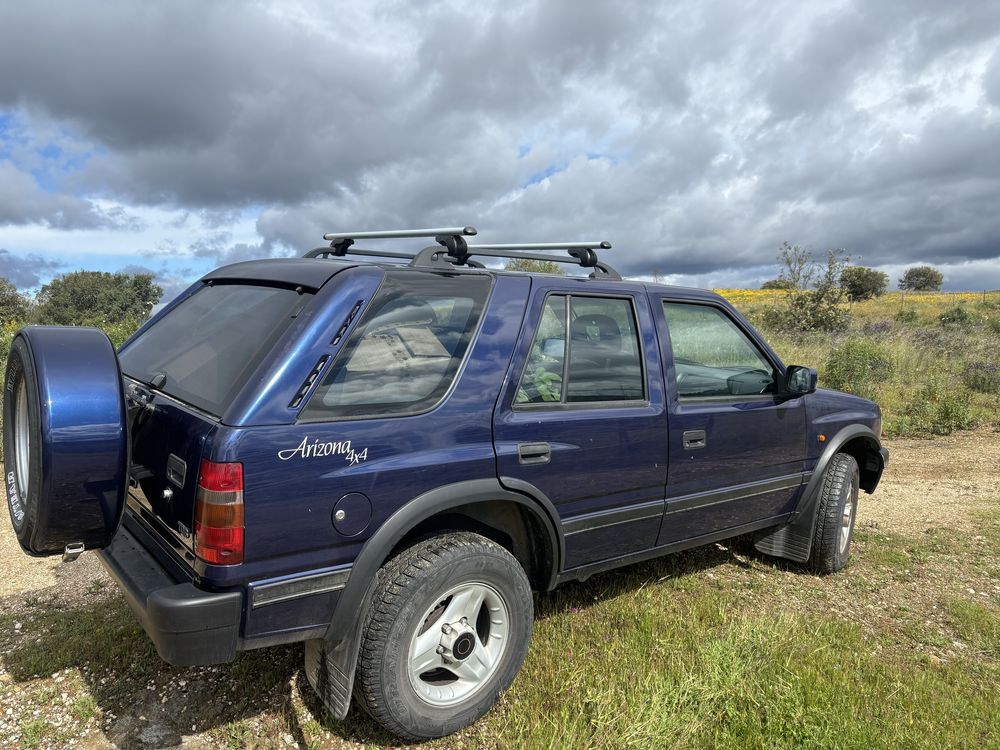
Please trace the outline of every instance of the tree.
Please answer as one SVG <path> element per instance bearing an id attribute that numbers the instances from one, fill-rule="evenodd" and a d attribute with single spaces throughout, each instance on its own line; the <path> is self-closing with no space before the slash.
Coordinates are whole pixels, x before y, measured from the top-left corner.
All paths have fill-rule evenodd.
<path id="1" fill-rule="evenodd" d="M 848 259 L 842 250 L 829 250 L 825 262 L 817 262 L 806 249 L 784 242 L 779 251 L 778 259 L 782 266 L 778 280 L 787 284 L 786 292 L 781 303 L 766 310 L 764 314 L 764 322 L 772 328 L 799 331 L 836 331 L 845 329 L 849 321 L 849 314 L 841 305 L 844 295 L 839 282 Z"/>
<path id="2" fill-rule="evenodd" d="M 763 290 L 782 290 L 786 291 L 795 288 L 794 284 L 789 280 L 784 278 L 777 278 L 765 281 L 760 288 Z"/>
<path id="3" fill-rule="evenodd" d="M 866 300 L 881 295 L 886 291 L 889 279 L 887 274 L 862 266 L 848 266 L 842 270 L 840 278 L 840 285 L 851 302 Z"/>
<path id="4" fill-rule="evenodd" d="M 508 261 L 505 266 L 505 270 L 509 271 L 513 271 L 554 274 L 559 275 L 565 275 L 565 270 L 557 263 L 553 261 L 543 261 L 527 259 L 513 258 Z"/>
<path id="5" fill-rule="evenodd" d="M 15 285 L 6 278 L 0 277 L 0 327 L 6 323 L 25 321 L 30 309 L 30 301 L 20 293 Z"/>
<path id="6" fill-rule="evenodd" d="M 57 277 L 42 287 L 37 296 L 37 317 L 39 322 L 63 325 L 95 325 L 145 319 L 162 294 L 162 289 L 154 283 L 152 274 L 135 274 L 88 271 L 77 271 Z"/>
<path id="7" fill-rule="evenodd" d="M 801 290 L 808 289 L 816 272 L 816 263 L 809 252 L 801 246 L 793 245 L 785 241 L 779 249 L 778 259 L 782 268 L 777 281 L 784 283 L 786 289 L 797 289 Z"/>
<path id="8" fill-rule="evenodd" d="M 917 266 L 906 270 L 898 282 L 899 289 L 906 291 L 939 291 L 944 279 L 943 274 L 935 268 L 928 266 Z"/>

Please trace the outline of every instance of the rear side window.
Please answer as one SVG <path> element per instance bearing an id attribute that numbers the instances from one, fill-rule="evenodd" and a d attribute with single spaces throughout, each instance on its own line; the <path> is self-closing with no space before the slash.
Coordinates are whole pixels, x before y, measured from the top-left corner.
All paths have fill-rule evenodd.
<path id="1" fill-rule="evenodd" d="M 452 276 L 424 273 L 397 273 L 389 272 L 360 323 L 302 412 L 302 420 L 321 420 L 405 415 L 427 411 L 441 401 L 454 380 L 478 326 L 492 282 L 488 276 Z"/>
<path id="2" fill-rule="evenodd" d="M 310 297 L 289 289 L 260 286 L 216 283 L 210 286 L 206 285 L 169 312 L 121 353 L 120 362 L 125 373 L 147 384 L 159 375 L 166 376 L 161 390 L 212 414 L 220 415 L 239 391 L 281 334 L 285 331 L 304 302 Z"/>
<path id="3" fill-rule="evenodd" d="M 555 403 L 608 402 L 635 401 L 644 399 L 644 380 L 633 307 L 630 299 L 581 296 L 550 295 L 545 301 L 540 322 L 514 399 L 517 405 Z"/>

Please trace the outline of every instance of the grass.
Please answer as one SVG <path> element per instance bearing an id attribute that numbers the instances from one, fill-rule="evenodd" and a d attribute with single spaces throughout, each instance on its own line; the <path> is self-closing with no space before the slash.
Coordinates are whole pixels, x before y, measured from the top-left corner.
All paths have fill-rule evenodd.
<path id="1" fill-rule="evenodd" d="M 964 567 L 951 573 L 956 582 L 989 558 L 1000 516 L 988 510 L 981 520 L 985 535 L 977 541 L 957 533 L 926 534 L 921 539 L 860 528 L 854 562 L 842 575 L 819 579 L 786 564 L 740 555 L 719 544 L 596 577 L 538 597 L 535 634 L 523 672 L 496 709 L 471 728 L 426 747 L 625 748 L 890 748 L 985 747 L 1000 741 L 1000 712 L 996 711 L 1000 677 L 1000 596 L 974 595 L 941 580 L 943 561 L 959 560 Z M 345 723 L 331 720 L 301 676 L 301 651 L 293 646 L 246 653 L 227 666 L 186 670 L 164 666 L 120 598 L 62 611 L 45 601 L 23 626 L 40 640 L 15 644 L 0 635 L 3 664 L 12 679 L 0 691 L 28 688 L 34 705 L 44 709 L 67 684 L 53 688 L 51 675 L 79 669 L 78 694 L 69 701 L 69 712 L 81 723 L 102 715 L 157 711 L 162 693 L 168 716 L 190 711 L 183 728 L 206 732 L 214 745 L 229 748 L 282 745 L 287 734 L 304 747 L 333 748 L 394 744 L 355 708 Z M 47 725 L 29 714 L 20 725 L 22 747 L 37 747 L 51 739 Z M 904 597 L 886 605 L 879 597 L 907 572 Z M 11 632 L 14 615 L 0 615 L 0 634 Z"/>
<path id="2" fill-rule="evenodd" d="M 948 604 L 948 613 L 955 628 L 962 638 L 978 649 L 995 658 L 1000 658 L 1000 616 L 993 610 L 979 602 L 962 599 L 956 599 Z"/>
<path id="3" fill-rule="evenodd" d="M 1000 429 L 1000 343 L 1000 292 L 976 293 L 892 293 L 850 306 L 850 327 L 841 333 L 791 333 L 767 330 L 763 323 L 765 310 L 779 301 L 781 292 L 753 290 L 718 290 L 754 322 L 786 363 L 811 365 L 819 371 L 820 385 L 842 389 L 876 400 L 883 410 L 883 431 L 890 436 L 929 436 L 985 424 Z"/>

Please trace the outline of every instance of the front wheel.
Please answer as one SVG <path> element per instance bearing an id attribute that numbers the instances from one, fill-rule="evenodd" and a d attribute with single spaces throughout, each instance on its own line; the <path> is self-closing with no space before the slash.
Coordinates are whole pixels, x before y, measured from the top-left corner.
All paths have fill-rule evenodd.
<path id="1" fill-rule="evenodd" d="M 356 678 L 356 697 L 364 709 L 385 728 L 408 741 L 444 736 L 469 725 L 487 712 L 514 680 L 526 656 L 534 619 L 531 589 L 523 568 L 507 550 L 485 537 L 470 532 L 454 532 L 422 541 L 401 553 L 378 572 L 373 602 L 366 619 Z"/>
<path id="2" fill-rule="evenodd" d="M 859 469 L 856 460 L 848 454 L 838 453 L 831 460 L 825 472 L 820 489 L 818 514 L 810 561 L 810 565 L 817 573 L 828 574 L 841 570 L 847 564 L 853 535 L 859 492 Z"/>

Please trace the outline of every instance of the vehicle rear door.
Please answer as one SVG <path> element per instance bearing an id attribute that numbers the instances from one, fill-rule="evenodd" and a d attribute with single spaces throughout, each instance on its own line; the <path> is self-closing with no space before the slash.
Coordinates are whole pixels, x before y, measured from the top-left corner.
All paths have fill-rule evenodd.
<path id="1" fill-rule="evenodd" d="M 565 536 L 566 569 L 647 549 L 653 546 L 660 524 L 667 467 L 667 428 L 660 360 L 649 304 L 640 284 L 533 277 L 531 296 L 522 331 L 494 415 L 494 436 L 499 479 L 508 487 L 542 493 L 558 508 Z"/>
<path id="2" fill-rule="evenodd" d="M 664 362 L 670 426 L 669 437 L 670 469 L 666 490 L 666 506 L 658 546 L 741 528 L 746 531 L 782 521 L 794 509 L 804 477 L 806 417 L 803 397 L 789 398 L 778 393 L 783 365 L 747 322 L 719 298 L 651 294 Z"/>

